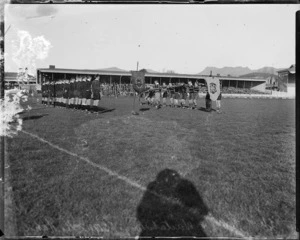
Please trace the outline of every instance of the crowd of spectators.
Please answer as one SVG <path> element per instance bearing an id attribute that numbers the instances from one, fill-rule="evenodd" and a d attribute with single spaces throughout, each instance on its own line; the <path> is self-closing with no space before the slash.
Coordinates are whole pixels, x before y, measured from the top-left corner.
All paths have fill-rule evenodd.
<path id="1" fill-rule="evenodd" d="M 134 93 L 133 92 L 132 85 L 130 84 L 115 84 L 117 83 L 110 84 L 105 83 L 101 84 L 101 92 L 102 96 L 112 96 L 116 97 L 123 96 L 127 96 Z"/>
<path id="2" fill-rule="evenodd" d="M 221 91 L 223 92 L 221 93 L 230 94 L 271 94 L 268 92 L 263 92 L 255 90 L 243 88 L 227 87 L 223 87 Z"/>

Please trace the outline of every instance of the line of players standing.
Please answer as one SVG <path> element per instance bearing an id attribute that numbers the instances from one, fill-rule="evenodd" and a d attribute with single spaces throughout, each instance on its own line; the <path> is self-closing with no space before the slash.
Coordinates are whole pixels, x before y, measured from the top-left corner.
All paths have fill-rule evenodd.
<path id="1" fill-rule="evenodd" d="M 77 76 L 76 78 L 72 78 L 69 80 L 47 81 L 42 83 L 42 104 L 60 106 L 77 109 L 90 111 L 95 112 L 99 112 L 99 101 L 101 100 L 100 89 L 100 76 Z"/>
<path id="2" fill-rule="evenodd" d="M 146 93 L 144 96 L 149 105 L 156 106 L 154 107 L 159 108 L 163 106 L 176 107 L 195 109 L 197 108 L 197 103 L 198 95 L 200 91 L 200 86 L 196 80 L 194 86 L 190 80 L 187 84 L 180 84 L 174 85 L 171 83 L 167 84 L 163 83 L 161 87 L 156 80 L 154 86 L 150 87 L 150 89 L 146 91 Z M 167 105 L 167 98 L 169 98 L 170 104 Z M 162 97 L 162 102 L 161 100 Z"/>

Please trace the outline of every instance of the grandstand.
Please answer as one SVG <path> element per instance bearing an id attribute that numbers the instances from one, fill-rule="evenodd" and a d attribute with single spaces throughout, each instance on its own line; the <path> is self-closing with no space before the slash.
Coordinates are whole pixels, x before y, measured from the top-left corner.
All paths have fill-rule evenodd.
<path id="1" fill-rule="evenodd" d="M 78 75 L 100 75 L 101 83 L 110 85 L 117 84 L 123 85 L 126 84 L 130 84 L 131 72 L 123 70 L 111 70 L 107 69 L 89 70 L 85 69 L 81 70 L 77 69 L 69 69 L 55 68 L 55 66 L 49 66 L 49 68 L 41 68 L 37 70 L 37 82 L 41 83 L 47 80 L 54 81 L 61 79 L 69 79 Z M 220 79 L 221 85 L 223 88 L 224 92 L 237 93 L 262 93 L 266 92 L 266 79 L 244 78 L 236 77 L 232 77 L 216 76 Z M 163 73 L 146 71 L 145 78 L 145 84 L 153 84 L 157 80 L 161 85 L 164 81 L 166 84 L 170 83 L 188 83 L 189 80 L 193 82 L 197 81 L 200 83 L 205 84 L 205 78 L 209 76 L 205 75 L 191 74 Z"/>

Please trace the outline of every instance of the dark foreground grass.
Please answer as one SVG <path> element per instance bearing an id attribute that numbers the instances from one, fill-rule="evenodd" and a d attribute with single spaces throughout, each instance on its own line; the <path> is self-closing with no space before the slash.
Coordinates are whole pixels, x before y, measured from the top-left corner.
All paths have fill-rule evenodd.
<path id="1" fill-rule="evenodd" d="M 114 237 L 125 237 L 142 235 L 153 228 L 153 223 L 162 225 L 162 221 L 168 222 L 171 227 L 182 230 L 181 234 L 192 233 L 204 236 L 235 236 L 235 234 L 207 220 L 206 216 L 212 216 L 233 226 L 248 236 L 259 237 L 293 237 L 295 232 L 295 118 L 294 100 L 244 99 L 223 99 L 222 104 L 223 114 L 211 113 L 194 110 L 163 108 L 142 111 L 139 116 L 131 116 L 132 98 L 113 99 L 102 100 L 103 107 L 116 110 L 97 115 L 93 115 L 61 108 L 46 108 L 35 102 L 29 102 L 35 108 L 27 113 L 23 113 L 24 129 L 61 147 L 77 154 L 88 158 L 93 162 L 110 169 L 152 191 L 145 191 L 88 164 L 75 157 L 62 152 L 23 133 L 8 141 L 8 152 L 10 161 L 18 235 L 48 235 L 65 236 L 76 235 Z M 180 201 L 180 205 L 156 196 L 152 192 Z M 159 178 L 170 169 L 173 174 Z M 180 175 L 180 180 L 173 179 L 175 172 Z M 167 231 L 154 230 L 161 235 Z M 203 99 L 198 102 L 203 107 Z M 200 230 L 194 233 L 191 228 Z"/>

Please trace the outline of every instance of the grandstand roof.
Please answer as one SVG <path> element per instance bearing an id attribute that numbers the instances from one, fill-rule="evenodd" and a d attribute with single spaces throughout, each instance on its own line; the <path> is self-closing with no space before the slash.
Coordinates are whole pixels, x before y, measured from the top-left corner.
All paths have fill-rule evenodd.
<path id="1" fill-rule="evenodd" d="M 122 76 L 131 76 L 131 72 L 123 70 L 123 71 L 118 70 L 118 71 L 103 69 L 92 70 L 84 69 L 72 69 L 52 68 L 41 68 L 37 70 L 44 73 L 58 73 L 65 74 L 63 73 L 70 74 L 97 74 L 101 75 Z M 178 78 L 199 79 L 205 79 L 209 75 L 189 74 L 165 73 L 153 72 L 148 72 L 146 71 L 145 75 L 146 77 L 169 78 Z M 266 80 L 264 79 L 241 78 L 237 77 L 229 77 L 215 76 L 217 77 L 221 80 L 228 80 L 249 81 L 257 81 L 262 82 Z"/>

